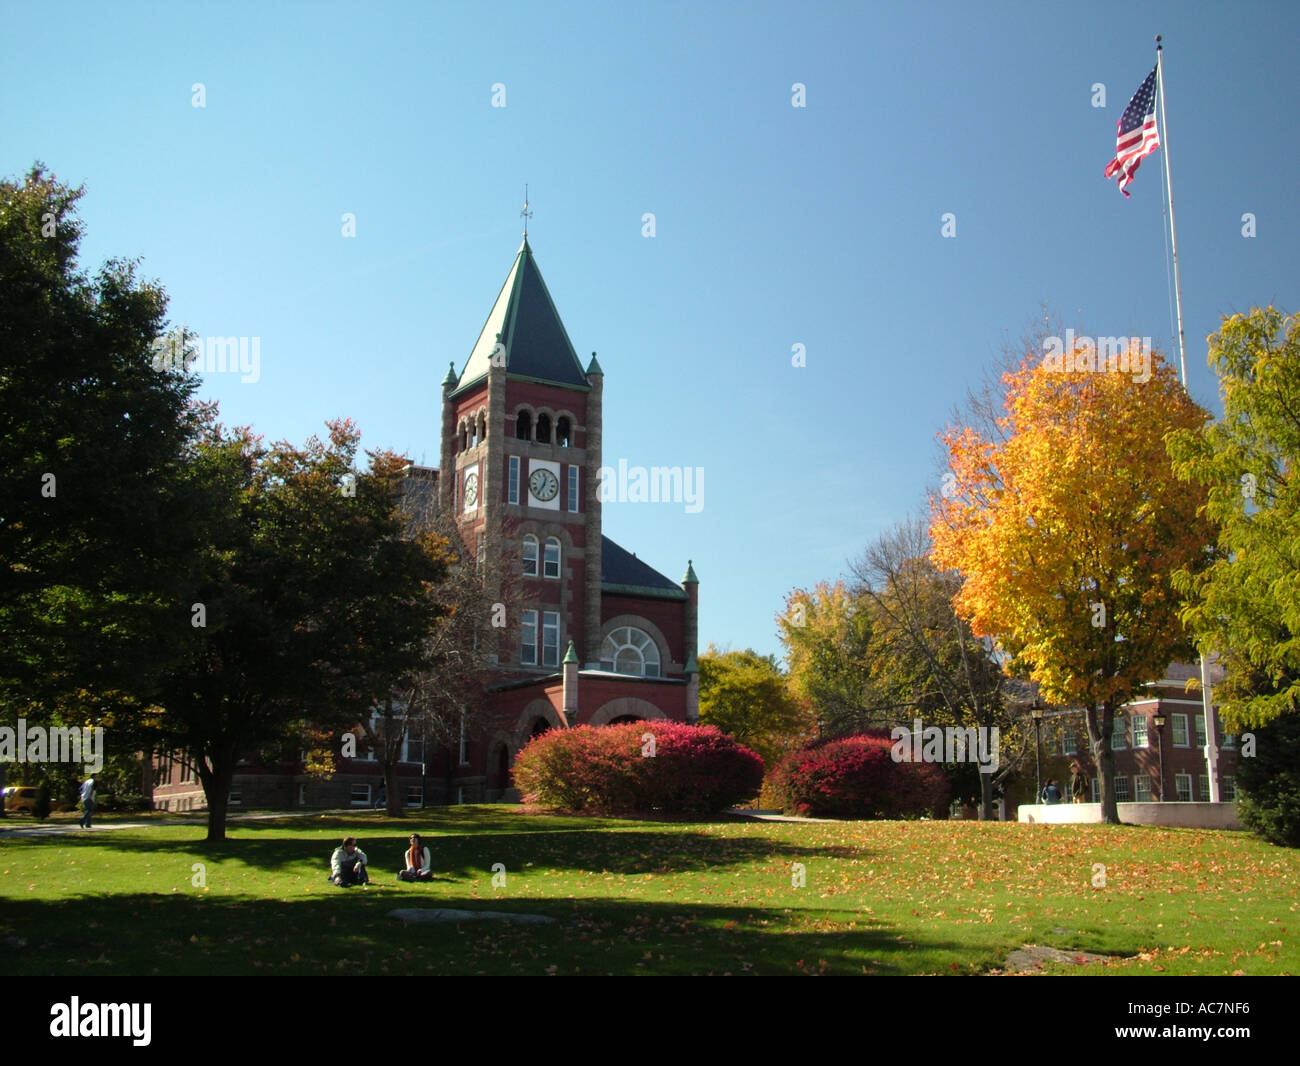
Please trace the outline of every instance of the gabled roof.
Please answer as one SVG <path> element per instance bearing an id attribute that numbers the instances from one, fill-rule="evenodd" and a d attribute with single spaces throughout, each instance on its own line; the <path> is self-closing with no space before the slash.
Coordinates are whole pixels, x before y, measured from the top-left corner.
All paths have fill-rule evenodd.
<path id="1" fill-rule="evenodd" d="M 687 596 L 682 588 L 668 578 L 637 558 L 609 538 L 602 535 L 601 556 L 601 579 L 602 591 L 646 596 L 657 598 L 686 600 Z"/>
<path id="2" fill-rule="evenodd" d="M 590 385 L 542 278 L 531 249 L 525 238 L 467 362 L 459 377 L 453 396 L 485 380 L 499 336 L 503 348 L 507 377 L 548 383 L 586 391 Z"/>

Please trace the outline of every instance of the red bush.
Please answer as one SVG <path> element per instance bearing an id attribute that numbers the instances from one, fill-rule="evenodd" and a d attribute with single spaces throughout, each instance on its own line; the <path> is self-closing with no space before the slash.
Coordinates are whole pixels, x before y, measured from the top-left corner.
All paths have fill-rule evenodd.
<path id="1" fill-rule="evenodd" d="M 514 780 L 526 801 L 567 810 L 618 813 L 653 810 L 706 813 L 722 810 L 756 796 L 761 785 L 764 767 L 761 758 L 714 728 L 657 720 L 647 720 L 611 726 L 554 730 L 534 739 L 516 758 Z"/>
<path id="2" fill-rule="evenodd" d="M 891 755 L 893 742 L 887 733 L 866 733 L 817 743 L 785 757 L 774 769 L 768 784 L 786 811 L 804 815 L 848 818 L 893 819 L 935 814 L 947 804 L 950 792 L 949 782 L 939 766 L 923 762 L 895 762 Z"/>

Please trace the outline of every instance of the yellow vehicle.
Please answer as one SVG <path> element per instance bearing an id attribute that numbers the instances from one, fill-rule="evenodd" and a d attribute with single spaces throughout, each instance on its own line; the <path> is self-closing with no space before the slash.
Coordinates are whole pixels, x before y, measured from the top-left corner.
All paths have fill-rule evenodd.
<path id="1" fill-rule="evenodd" d="M 40 791 L 38 787 L 32 786 L 11 786 L 3 788 L 3 799 L 4 809 L 8 812 L 27 812 L 33 814 Z"/>

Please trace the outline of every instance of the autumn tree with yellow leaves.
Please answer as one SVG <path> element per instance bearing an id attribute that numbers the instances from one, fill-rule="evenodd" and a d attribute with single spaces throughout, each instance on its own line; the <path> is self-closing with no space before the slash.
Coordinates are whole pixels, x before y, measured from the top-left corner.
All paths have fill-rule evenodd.
<path id="1" fill-rule="evenodd" d="M 1062 360 L 1028 354 L 1016 371 L 1003 375 L 1003 408 L 994 425 L 954 425 L 941 434 L 952 474 L 931 500 L 931 534 L 935 564 L 959 572 L 963 580 L 954 602 L 977 636 L 993 636 L 1017 673 L 1035 680 L 1045 701 L 1084 708 L 1100 785 L 1103 822 L 1118 823 L 1110 739 L 1115 712 L 1176 661 L 1193 653 L 1180 617 L 1181 599 L 1170 580 L 1175 570 L 1196 570 L 1208 561 L 1215 532 L 1202 513 L 1205 492 L 1174 477 L 1165 439 L 1176 430 L 1199 430 L 1210 415 L 1189 397 L 1161 354 L 1133 347 L 1106 361 L 1085 337 Z"/>

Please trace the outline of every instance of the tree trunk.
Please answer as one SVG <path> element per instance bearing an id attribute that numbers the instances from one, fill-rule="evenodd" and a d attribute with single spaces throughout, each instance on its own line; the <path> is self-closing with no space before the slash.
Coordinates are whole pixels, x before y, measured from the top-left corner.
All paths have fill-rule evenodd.
<path id="1" fill-rule="evenodd" d="M 1100 794 L 1101 817 L 1104 824 L 1121 824 L 1118 814 L 1114 783 L 1114 755 L 1111 744 L 1114 715 L 1113 705 L 1108 702 L 1099 707 L 1091 706 L 1086 709 L 1086 721 L 1097 769 Z"/>
<path id="2" fill-rule="evenodd" d="M 995 816 L 993 804 L 993 774 L 980 773 L 979 775 L 981 798 L 979 817 L 979 821 L 990 821 L 995 820 Z"/>
<path id="3" fill-rule="evenodd" d="M 230 786 L 233 778 L 234 762 L 220 759 L 211 771 L 204 769 L 200 761 L 200 779 L 203 785 L 208 807 L 208 830 L 206 840 L 210 842 L 224 841 L 226 837 L 226 824 Z"/>
<path id="4" fill-rule="evenodd" d="M 388 762 L 382 769 L 386 798 L 386 815 L 392 817 L 404 817 L 403 799 L 396 786 L 397 782 L 396 767 L 394 763 Z"/>

